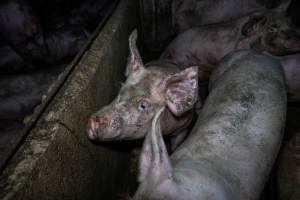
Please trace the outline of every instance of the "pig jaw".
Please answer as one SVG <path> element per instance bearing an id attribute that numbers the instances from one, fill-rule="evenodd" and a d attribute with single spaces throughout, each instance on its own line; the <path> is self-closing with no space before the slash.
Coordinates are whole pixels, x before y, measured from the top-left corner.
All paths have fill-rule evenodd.
<path id="1" fill-rule="evenodd" d="M 277 35 L 267 34 L 264 36 L 257 38 L 251 45 L 252 48 L 256 49 L 260 49 L 267 52 L 271 53 L 273 55 L 278 56 L 282 56 L 290 54 L 292 54 L 300 52 L 300 34 L 299 36 L 294 33 L 288 32 L 282 32 L 284 33 L 280 33 Z"/>

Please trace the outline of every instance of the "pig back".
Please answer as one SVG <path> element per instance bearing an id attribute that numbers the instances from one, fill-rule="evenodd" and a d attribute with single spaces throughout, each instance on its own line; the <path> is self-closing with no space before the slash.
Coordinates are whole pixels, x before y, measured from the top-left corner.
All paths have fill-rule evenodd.
<path id="1" fill-rule="evenodd" d="M 193 130 L 187 139 L 178 150 L 172 156 L 172 163 L 184 162 L 188 160 L 198 164 L 198 168 L 206 169 L 208 174 L 215 174 L 224 178 L 227 185 L 241 199 L 258 199 L 260 194 L 267 179 L 280 147 L 286 114 L 286 92 L 283 72 L 280 64 L 275 60 L 268 56 L 252 51 L 241 50 L 230 54 L 224 58 L 218 67 L 213 73 L 210 80 L 210 92 Z"/>

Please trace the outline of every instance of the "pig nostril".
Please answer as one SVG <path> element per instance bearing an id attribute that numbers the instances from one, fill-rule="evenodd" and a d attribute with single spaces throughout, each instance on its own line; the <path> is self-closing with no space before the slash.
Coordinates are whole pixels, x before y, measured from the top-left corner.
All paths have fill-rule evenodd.
<path id="1" fill-rule="evenodd" d="M 92 129 L 88 129 L 87 132 L 88 138 L 92 140 L 96 138 L 96 134 Z"/>
<path id="2" fill-rule="evenodd" d="M 99 120 L 95 117 L 93 117 L 89 119 L 89 126 L 91 130 L 95 132 L 99 127 Z"/>
<path id="3" fill-rule="evenodd" d="M 87 133 L 89 139 L 93 140 L 97 138 L 97 130 L 99 127 L 99 123 L 96 117 L 91 117 L 88 122 Z"/>
<path id="4" fill-rule="evenodd" d="M 95 116 L 91 118 L 96 122 L 99 123 L 99 117 L 97 116 Z"/>

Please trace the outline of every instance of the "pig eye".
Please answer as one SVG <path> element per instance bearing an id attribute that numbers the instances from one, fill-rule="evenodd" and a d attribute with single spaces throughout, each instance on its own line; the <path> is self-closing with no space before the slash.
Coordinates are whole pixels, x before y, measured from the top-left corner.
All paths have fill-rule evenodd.
<path id="1" fill-rule="evenodd" d="M 272 33 L 276 33 L 278 30 L 278 26 L 276 25 L 271 25 L 268 29 L 268 31 Z"/>
<path id="2" fill-rule="evenodd" d="M 147 111 L 150 105 L 149 102 L 145 101 L 146 100 L 143 100 L 139 101 L 138 105 L 138 109 L 141 111 Z"/>

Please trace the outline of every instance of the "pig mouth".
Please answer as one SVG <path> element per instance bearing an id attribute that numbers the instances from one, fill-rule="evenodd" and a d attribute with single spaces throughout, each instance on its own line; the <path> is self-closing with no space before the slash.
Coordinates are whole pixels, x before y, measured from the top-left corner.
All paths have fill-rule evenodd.
<path id="1" fill-rule="evenodd" d="M 89 126 L 87 129 L 87 135 L 90 140 L 95 141 L 108 141 L 117 140 L 121 138 L 121 133 L 120 129 L 113 130 L 108 128 L 103 129 L 95 127 L 93 127 Z"/>
<path id="2" fill-rule="evenodd" d="M 132 126 L 127 124 L 125 128 L 121 126 L 114 126 L 112 127 L 106 124 L 107 125 L 96 124 L 90 120 L 89 119 L 88 125 L 86 131 L 86 133 L 88 137 L 91 141 L 102 141 L 104 142 L 122 140 L 128 140 L 139 139 L 143 137 L 146 133 L 138 128 L 136 127 L 138 126 L 132 125 Z"/>
<path id="3" fill-rule="evenodd" d="M 268 38 L 259 38 L 256 40 L 254 42 L 251 46 L 251 48 L 259 50 L 263 50 L 268 52 L 274 55 L 279 56 L 284 56 L 289 54 L 298 53 L 300 52 L 300 42 L 298 41 L 282 42 L 284 41 L 276 41 L 276 38 L 272 37 Z"/>

